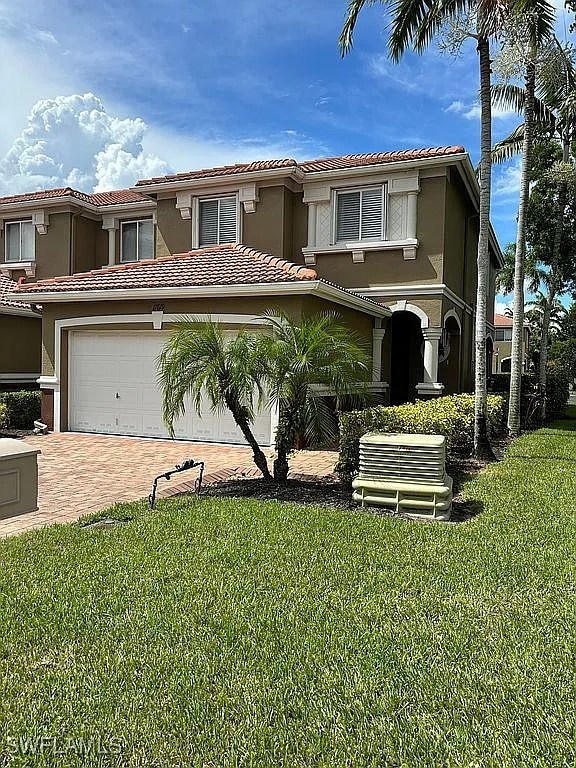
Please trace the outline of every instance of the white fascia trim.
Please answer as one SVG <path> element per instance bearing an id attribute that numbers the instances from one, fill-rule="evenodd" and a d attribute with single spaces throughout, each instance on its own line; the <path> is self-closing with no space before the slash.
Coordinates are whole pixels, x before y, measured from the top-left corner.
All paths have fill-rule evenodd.
<path id="1" fill-rule="evenodd" d="M 392 314 L 388 307 L 383 305 L 379 306 L 372 301 L 366 301 L 365 298 L 340 287 L 320 282 L 317 282 L 318 288 L 312 292 L 322 297 L 345 306 L 359 310 L 379 318 L 388 317 Z"/>
<path id="2" fill-rule="evenodd" d="M 466 303 L 445 284 L 441 283 L 439 284 L 407 285 L 355 288 L 354 292 L 362 296 L 367 296 L 378 295 L 384 298 L 409 295 L 412 296 L 444 296 L 453 302 L 455 305 L 471 314 L 474 312 L 473 307 Z"/>
<path id="3" fill-rule="evenodd" d="M 236 186 L 240 184 L 256 180 L 262 181 L 287 178 L 300 183 L 304 181 L 305 175 L 298 166 L 289 166 L 287 167 L 241 173 L 225 174 L 218 176 L 208 176 L 200 178 L 174 180 L 135 186 L 131 188 L 134 192 L 143 193 L 151 193 L 163 191 L 172 191 L 194 189 L 233 184 Z"/>
<path id="4" fill-rule="evenodd" d="M 357 176 L 363 176 L 377 174 L 383 174 L 388 175 L 395 172 L 416 168 L 424 168 L 434 166 L 450 165 L 463 160 L 468 157 L 467 153 L 456 153 L 454 154 L 441 156 L 433 158 L 425 158 L 410 160 L 400 160 L 392 162 L 363 166 L 358 166 L 342 169 L 335 169 L 319 171 L 310 171 L 305 173 L 305 181 L 309 182 L 327 179 L 345 178 Z"/>
<path id="5" fill-rule="evenodd" d="M 21 308 L 0 306 L 0 315 L 4 315 L 19 316 L 33 318 L 41 320 L 42 315 L 32 310 Z"/>
<path id="6" fill-rule="evenodd" d="M 0 383 L 6 383 L 4 384 L 15 383 L 35 383 L 38 381 L 39 373 L 0 373 Z"/>
<path id="7" fill-rule="evenodd" d="M 370 251 L 383 250 L 401 250 L 405 247 L 418 247 L 418 240 L 409 238 L 401 240 L 391 240 L 369 241 L 339 242 L 330 246 L 318 247 L 306 247 L 302 248 L 302 254 L 326 254 L 351 251 L 356 250 Z"/>
<path id="8" fill-rule="evenodd" d="M 324 283 L 317 280 L 310 281 L 253 284 L 202 286 L 102 290 L 84 291 L 65 291 L 50 293 L 20 293 L 12 299 L 34 303 L 85 302 L 103 300 L 115 300 L 122 301 L 134 299 L 155 300 L 174 298 L 187 298 L 202 297 L 206 298 L 248 296 L 260 297 L 265 296 L 316 294 L 340 304 L 358 309 L 368 314 L 383 317 L 389 316 L 389 310 L 337 286 Z"/>

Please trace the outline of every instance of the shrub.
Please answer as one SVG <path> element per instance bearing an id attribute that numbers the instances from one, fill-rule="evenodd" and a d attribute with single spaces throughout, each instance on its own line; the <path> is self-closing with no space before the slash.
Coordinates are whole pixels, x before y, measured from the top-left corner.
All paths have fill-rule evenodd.
<path id="1" fill-rule="evenodd" d="M 41 410 L 41 394 L 39 390 L 33 391 L 19 391 L 0 393 L 0 402 L 4 407 L 6 411 L 6 419 L 5 428 L 14 429 L 20 429 L 24 430 L 33 428 L 34 421 L 40 418 Z"/>
<path id="2" fill-rule="evenodd" d="M 548 366 L 547 376 L 546 399 L 546 418 L 553 419 L 564 415 L 568 401 L 570 392 L 569 390 L 570 378 L 568 371 L 564 368 L 552 361 Z"/>
<path id="3" fill-rule="evenodd" d="M 7 420 L 6 410 L 6 406 L 1 403 L 0 404 L 0 429 L 6 428 Z"/>
<path id="4" fill-rule="evenodd" d="M 376 431 L 391 433 L 441 434 L 447 438 L 448 453 L 470 451 L 473 446 L 474 414 L 474 396 L 469 394 L 460 394 L 403 405 L 390 407 L 382 406 L 340 414 L 340 456 L 336 470 L 344 481 L 349 482 L 359 469 L 359 438 L 367 432 Z M 491 394 L 488 398 L 488 416 L 491 427 L 496 432 L 500 432 L 503 426 L 504 408 L 504 397 Z"/>
<path id="5" fill-rule="evenodd" d="M 546 414 L 547 418 L 553 419 L 563 415 L 569 398 L 569 376 L 563 367 L 551 361 L 547 369 L 547 390 L 546 395 L 547 399 Z M 521 389 L 521 423 L 523 427 L 527 426 L 526 421 L 526 415 L 531 398 L 538 385 L 538 377 L 534 374 L 522 374 Z M 503 394 L 508 400 L 510 383 L 510 374 L 494 374 L 490 380 L 490 391 Z"/>

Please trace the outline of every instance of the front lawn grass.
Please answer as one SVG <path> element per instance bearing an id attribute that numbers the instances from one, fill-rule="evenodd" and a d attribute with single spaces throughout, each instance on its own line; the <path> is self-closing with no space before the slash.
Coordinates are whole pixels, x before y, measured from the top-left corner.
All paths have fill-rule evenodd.
<path id="1" fill-rule="evenodd" d="M 465 495 L 484 506 L 481 515 L 466 524 L 418 524 L 362 513 L 270 502 L 183 497 L 163 502 L 151 513 L 141 502 L 116 509 L 134 521 L 118 528 L 82 530 L 78 525 L 56 526 L 0 542 L 0 765 L 33 766 L 119 765 L 161 768 L 197 766 L 357 766 L 423 768 L 557 768 L 573 766 L 576 497 L 576 421 L 561 421 L 515 442 L 505 460 L 491 466 L 465 488 Z M 36 736 L 122 738 L 124 745 L 121 755 L 55 755 L 49 749 L 34 757 L 14 754 L 10 739 Z"/>

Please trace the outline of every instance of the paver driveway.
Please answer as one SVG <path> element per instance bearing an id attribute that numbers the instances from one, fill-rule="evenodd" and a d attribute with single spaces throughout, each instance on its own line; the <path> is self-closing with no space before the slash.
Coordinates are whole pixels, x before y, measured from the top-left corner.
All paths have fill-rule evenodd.
<path id="1" fill-rule="evenodd" d="M 84 515 L 99 511 L 117 502 L 133 500 L 148 496 L 154 477 L 188 458 L 206 461 L 205 473 L 215 479 L 237 469 L 255 470 L 249 448 L 189 442 L 68 433 L 26 437 L 26 442 L 40 449 L 39 462 L 39 510 L 35 512 L 0 521 L 0 537 L 17 533 L 54 522 L 71 522 Z M 293 471 L 306 474 L 325 475 L 331 472 L 337 459 L 335 453 L 300 451 L 292 463 Z M 177 488 L 190 482 L 195 478 L 193 469 L 170 481 L 160 481 L 160 495 L 168 495 Z"/>

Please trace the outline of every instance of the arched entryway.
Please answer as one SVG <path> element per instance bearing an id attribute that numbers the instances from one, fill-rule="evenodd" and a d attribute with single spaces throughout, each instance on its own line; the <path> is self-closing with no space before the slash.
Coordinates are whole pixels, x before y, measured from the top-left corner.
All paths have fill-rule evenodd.
<path id="1" fill-rule="evenodd" d="M 422 354 L 423 342 L 421 319 L 410 311 L 395 311 L 390 320 L 391 348 L 390 399 L 391 404 L 399 404 L 413 400 L 417 397 L 416 385 L 423 380 L 423 358 Z"/>
<path id="2" fill-rule="evenodd" d="M 462 391 L 461 380 L 461 330 L 459 320 L 454 312 L 450 311 L 445 316 L 443 329 L 439 347 L 439 379 L 444 385 L 444 394 L 454 394 Z"/>
<path id="3" fill-rule="evenodd" d="M 500 368 L 500 372 L 505 373 L 510 373 L 511 371 L 511 357 L 506 357 L 501 360 Z"/>

